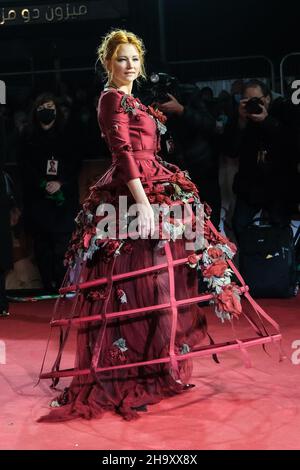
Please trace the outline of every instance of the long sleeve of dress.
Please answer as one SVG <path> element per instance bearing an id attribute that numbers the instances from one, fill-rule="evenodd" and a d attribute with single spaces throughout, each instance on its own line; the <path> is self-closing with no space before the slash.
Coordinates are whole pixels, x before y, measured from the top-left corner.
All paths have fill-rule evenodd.
<path id="1" fill-rule="evenodd" d="M 127 95 L 122 95 L 113 91 L 103 94 L 100 100 L 98 110 L 98 119 L 100 127 L 120 171 L 120 175 L 124 183 L 126 183 L 132 179 L 141 177 L 141 175 L 133 155 L 132 146 L 129 132 L 130 118 L 129 114 L 122 105 L 122 99 Z"/>

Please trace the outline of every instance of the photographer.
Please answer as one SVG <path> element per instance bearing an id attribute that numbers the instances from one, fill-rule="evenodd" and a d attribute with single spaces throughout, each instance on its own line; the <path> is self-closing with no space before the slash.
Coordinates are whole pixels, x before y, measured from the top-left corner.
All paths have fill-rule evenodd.
<path id="1" fill-rule="evenodd" d="M 271 223 L 287 223 L 289 216 L 286 202 L 288 195 L 288 178 L 292 171 L 293 152 L 287 123 L 284 117 L 281 97 L 273 102 L 271 93 L 267 86 L 260 80 L 253 79 L 245 83 L 241 100 L 236 118 L 227 133 L 227 138 L 231 146 L 230 156 L 239 158 L 239 170 L 234 179 L 233 189 L 237 196 L 236 204 L 233 219 L 233 228 L 238 239 L 241 233 L 251 222 L 256 214 L 262 209 Z"/>
<path id="2" fill-rule="evenodd" d="M 202 91 L 197 88 L 192 95 L 183 105 L 176 97 L 169 93 L 167 94 L 169 101 L 163 103 L 159 103 L 159 109 L 168 115 L 168 127 L 173 137 L 175 145 L 175 156 L 177 161 L 187 169 L 199 189 L 201 200 L 207 202 L 212 208 L 211 220 L 218 229 L 220 221 L 221 198 L 218 178 L 219 164 L 218 162 L 220 142 L 216 122 L 217 116 L 214 115 L 215 103 L 214 99 L 206 100 L 202 98 Z"/>

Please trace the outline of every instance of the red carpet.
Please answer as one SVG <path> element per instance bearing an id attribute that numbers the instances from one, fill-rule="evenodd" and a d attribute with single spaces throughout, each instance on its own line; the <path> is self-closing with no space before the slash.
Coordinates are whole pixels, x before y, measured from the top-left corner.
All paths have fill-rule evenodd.
<path id="1" fill-rule="evenodd" d="M 238 351 L 220 355 L 221 364 L 217 364 L 208 358 L 194 360 L 193 381 L 197 386 L 184 394 L 163 401 L 153 406 L 136 421 L 126 423 L 120 416 L 107 412 L 102 419 L 90 421 L 79 420 L 58 424 L 36 424 L 37 418 L 47 412 L 48 403 L 55 394 L 49 388 L 49 383 L 44 381 L 35 387 L 49 329 L 48 324 L 51 314 L 52 302 L 48 301 L 33 303 L 16 303 L 11 305 L 11 317 L 0 319 L 0 344 L 6 348 L 6 364 L 0 364 L 1 407 L 0 412 L 0 449 L 65 449 L 69 450 L 92 449 L 161 449 L 300 449 L 300 365 L 292 364 L 292 355 L 300 360 L 300 295 L 296 298 L 284 300 L 261 300 L 260 304 L 268 311 L 281 326 L 283 337 L 283 346 L 288 359 L 279 363 L 276 345 L 267 345 L 268 356 L 260 346 L 249 349 L 253 364 L 252 368 L 246 369 Z M 209 330 L 215 340 L 232 339 L 233 335 L 229 324 L 221 324 L 209 309 Z M 248 328 L 244 323 L 238 330 L 247 338 Z M 69 367 L 72 362 L 72 348 L 69 344 L 68 352 Z M 291 346 L 298 339 L 299 355 Z M 67 385 L 68 380 L 60 382 L 61 388 Z"/>

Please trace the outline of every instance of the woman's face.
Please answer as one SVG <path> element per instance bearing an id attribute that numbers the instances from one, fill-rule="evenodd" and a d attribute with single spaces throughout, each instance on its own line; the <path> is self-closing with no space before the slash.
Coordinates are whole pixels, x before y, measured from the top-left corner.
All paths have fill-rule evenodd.
<path id="1" fill-rule="evenodd" d="M 54 122 L 56 117 L 56 107 L 54 102 L 53 101 L 50 101 L 43 103 L 39 106 L 38 107 L 36 111 L 37 113 L 37 118 L 42 126 L 43 127 L 47 127 L 53 125 Z"/>
<path id="2" fill-rule="evenodd" d="M 138 51 L 134 45 L 130 44 L 123 44 L 119 46 L 116 56 L 110 61 L 111 81 L 119 86 L 124 85 L 128 85 L 132 84 L 135 79 L 139 76 L 141 67 L 140 57 Z"/>

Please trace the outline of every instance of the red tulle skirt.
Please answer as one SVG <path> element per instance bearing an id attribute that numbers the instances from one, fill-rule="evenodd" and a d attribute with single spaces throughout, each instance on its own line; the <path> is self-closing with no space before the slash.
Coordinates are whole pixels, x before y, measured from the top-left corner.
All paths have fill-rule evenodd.
<path id="1" fill-rule="evenodd" d="M 52 378 L 52 387 L 57 388 L 60 377 L 73 377 L 70 384 L 52 401 L 52 410 L 38 421 L 62 421 L 80 417 L 88 419 L 101 416 L 105 410 L 114 410 L 128 420 L 136 417 L 140 408 L 158 402 L 163 398 L 188 391 L 192 369 L 192 358 L 200 351 L 207 348 L 207 355 L 216 352 L 207 333 L 206 320 L 199 303 L 202 300 L 211 300 L 214 304 L 218 315 L 231 321 L 242 313 L 240 295 L 244 294 L 251 300 L 246 287 L 240 277 L 241 287 L 234 282 L 228 282 L 230 267 L 235 269 L 230 259 L 234 253 L 234 246 L 213 228 L 209 220 L 209 211 L 206 207 L 204 228 L 205 244 L 200 250 L 187 249 L 185 236 L 159 240 L 141 239 L 121 241 L 117 239 L 103 240 L 98 237 L 95 228 L 98 222 L 97 208 L 103 201 L 116 205 L 120 194 L 130 196 L 128 189 L 118 181 L 117 171 L 114 164 L 92 189 L 77 219 L 78 227 L 73 235 L 66 257 L 69 267 L 54 312 L 51 325 L 59 334 L 59 349 L 51 371 L 47 373 L 41 373 L 41 378 Z M 191 204 L 200 204 L 198 190 L 186 174 L 177 168 L 153 159 L 140 161 L 141 169 L 146 176 L 143 185 L 150 202 L 185 204 L 188 199 Z M 74 367 L 63 369 L 64 355 L 70 335 L 76 328 L 76 347 Z M 261 324 L 252 317 L 247 317 L 260 338 L 271 338 Z M 198 291 L 198 279 L 201 272 L 211 288 L 201 296 Z M 259 307 L 252 301 L 257 313 Z M 235 344 L 241 349 L 241 341 Z"/>

